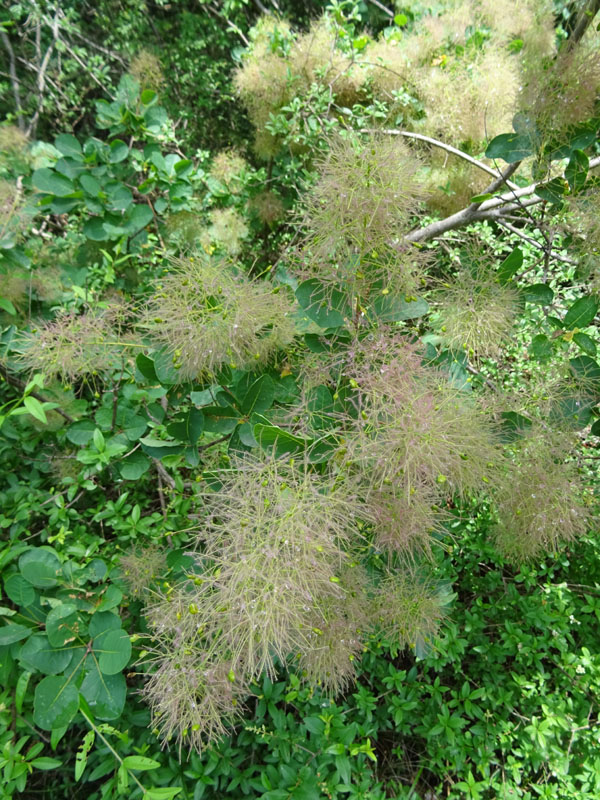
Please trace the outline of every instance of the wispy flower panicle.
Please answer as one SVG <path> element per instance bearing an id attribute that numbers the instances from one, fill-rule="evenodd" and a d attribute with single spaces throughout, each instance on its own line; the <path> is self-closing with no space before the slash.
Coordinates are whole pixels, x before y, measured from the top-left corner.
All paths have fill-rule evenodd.
<path id="1" fill-rule="evenodd" d="M 58 316 L 52 321 L 43 321 L 29 331 L 22 332 L 20 344 L 21 349 L 20 360 L 25 366 L 34 371 L 43 373 L 48 378 L 60 378 L 70 381 L 83 377 L 95 376 L 118 366 L 122 357 L 126 343 L 120 336 L 113 323 L 109 307 L 103 310 L 89 310 L 82 314 L 68 313 Z"/>
<path id="2" fill-rule="evenodd" d="M 477 259 L 479 263 L 468 265 L 460 269 L 457 275 L 440 285 L 435 294 L 435 298 L 439 311 L 442 337 L 451 349 L 466 351 L 471 359 L 498 356 L 503 346 L 509 339 L 521 305 L 519 291 L 515 286 L 499 283 L 495 273 L 485 263 L 485 255 L 471 254 L 470 260 Z"/>
<path id="3" fill-rule="evenodd" d="M 368 294 L 371 287 L 378 285 L 381 290 L 399 292 L 413 290 L 421 273 L 424 255 L 413 246 L 404 242 L 403 238 L 410 228 L 411 216 L 417 212 L 423 195 L 422 186 L 416 176 L 419 165 L 404 143 L 393 137 L 381 135 L 364 142 L 352 137 L 332 139 L 329 150 L 318 166 L 319 178 L 307 195 L 302 225 L 306 231 L 299 256 L 301 271 L 308 277 L 317 277 L 325 283 L 346 284 L 354 292 Z"/>
<path id="4" fill-rule="evenodd" d="M 185 749 L 200 752 L 226 734 L 229 728 L 241 715 L 243 699 L 249 689 L 238 684 L 229 664 L 217 661 L 209 654 L 195 651 L 185 644 L 175 648 L 168 645 L 164 652 L 154 654 L 158 665 L 145 685 L 143 694 L 151 709 L 154 724 L 166 744 L 174 739 L 180 752 Z"/>
<path id="5" fill-rule="evenodd" d="M 392 571 L 380 584 L 374 602 L 375 610 L 380 628 L 390 640 L 402 646 L 415 646 L 419 641 L 426 643 L 434 637 L 444 616 L 443 604 L 435 588 L 429 581 L 418 574 L 405 571 L 402 575 Z"/>
<path id="6" fill-rule="evenodd" d="M 550 440 L 547 433 L 537 425 L 507 453 L 502 479 L 496 480 L 492 493 L 498 512 L 498 522 L 494 530 L 495 541 L 500 551 L 509 558 L 519 562 L 536 557 L 543 553 L 556 550 L 561 544 L 576 539 L 587 531 L 592 523 L 593 515 L 590 501 L 576 463 L 569 458 L 571 448 L 568 437 L 554 434 Z"/>
<path id="7" fill-rule="evenodd" d="M 165 552 L 155 546 L 136 548 L 120 557 L 119 563 L 123 579 L 133 597 L 140 597 L 144 595 L 167 567 Z"/>
<path id="8" fill-rule="evenodd" d="M 233 269 L 228 264 L 199 257 L 174 262 L 173 270 L 161 279 L 147 305 L 142 322 L 152 340 L 158 345 L 163 345 L 171 355 L 182 381 L 212 376 L 225 365 L 246 369 L 269 362 L 279 349 L 290 343 L 295 332 L 291 315 L 292 306 L 284 288 L 276 287 L 266 281 L 252 281 Z"/>
<path id="9" fill-rule="evenodd" d="M 408 367 L 414 359 L 414 350 L 410 346 L 406 354 L 402 348 L 390 354 L 387 363 L 356 378 L 359 412 L 354 419 L 348 420 L 350 431 L 346 446 L 350 461 L 368 480 L 373 489 L 391 486 L 409 496 L 423 485 L 444 493 L 477 491 L 487 484 L 496 454 L 497 438 L 494 424 L 474 397 L 453 387 L 445 373 L 422 365 Z"/>

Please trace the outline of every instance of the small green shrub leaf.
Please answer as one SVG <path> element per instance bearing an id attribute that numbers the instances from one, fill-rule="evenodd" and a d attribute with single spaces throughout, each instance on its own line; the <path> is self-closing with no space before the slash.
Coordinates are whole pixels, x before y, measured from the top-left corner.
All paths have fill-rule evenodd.
<path id="1" fill-rule="evenodd" d="M 567 312 L 563 321 L 563 325 L 566 330 L 572 330 L 576 328 L 583 328 L 589 326 L 593 321 L 599 308 L 599 301 L 597 297 L 592 295 L 588 295 L 579 299 L 573 303 Z"/>
<path id="2" fill-rule="evenodd" d="M 126 632 L 121 629 L 110 630 L 110 631 L 95 638 L 93 642 L 94 653 L 98 658 L 99 667 L 101 672 L 106 675 L 113 675 L 121 671 L 127 664 L 131 656 L 131 642 Z"/>
<path id="3" fill-rule="evenodd" d="M 47 732 L 68 725 L 77 713 L 79 706 L 79 697 L 77 689 L 67 676 L 50 676 L 43 679 L 36 688 L 34 698 L 34 723 Z"/>
<path id="4" fill-rule="evenodd" d="M 19 559 L 19 568 L 23 577 L 35 587 L 43 589 L 53 587 L 58 583 L 57 578 L 61 569 L 61 564 L 55 553 L 42 547 L 32 548 L 21 555 Z"/>

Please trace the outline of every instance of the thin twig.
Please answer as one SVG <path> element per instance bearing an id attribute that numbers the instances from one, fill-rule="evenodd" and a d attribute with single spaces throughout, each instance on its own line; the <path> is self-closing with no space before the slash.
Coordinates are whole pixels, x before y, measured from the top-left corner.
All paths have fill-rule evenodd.
<path id="1" fill-rule="evenodd" d="M 0 30 L 0 38 L 8 54 L 9 60 L 9 71 L 12 90 L 15 103 L 15 108 L 19 130 L 23 132 L 26 130 L 22 116 L 22 108 L 20 94 L 20 84 L 17 76 L 15 62 L 15 55 L 9 38 L 4 30 Z"/>
<path id="2" fill-rule="evenodd" d="M 10 374 L 6 368 L 0 363 L 0 376 L 4 378 L 6 382 L 19 389 L 24 391 L 26 384 L 15 376 Z M 60 408 L 56 408 L 51 410 L 53 410 L 64 418 L 67 422 L 71 423 L 75 422 L 72 417 Z M 49 401 L 37 392 L 32 391 L 28 394 L 44 404 Z"/>
<path id="3" fill-rule="evenodd" d="M 477 221 L 492 220 L 498 221 L 510 212 L 522 210 L 532 205 L 541 203 L 543 199 L 534 193 L 541 182 L 536 182 L 525 187 L 516 189 L 486 201 L 474 208 L 470 206 L 445 218 L 413 231 L 406 236 L 405 240 L 411 242 L 423 242 L 428 241 L 447 232 Z M 589 160 L 589 170 L 600 166 L 600 156 Z"/>
<path id="4" fill-rule="evenodd" d="M 391 18 L 393 19 L 394 17 L 394 12 L 389 9 L 385 6 L 378 0 L 367 0 L 370 2 L 386 14 Z"/>
<path id="5" fill-rule="evenodd" d="M 506 180 L 499 171 L 493 168 L 458 149 L 441 141 L 425 135 L 409 131 L 394 129 L 361 129 L 360 133 L 381 134 L 399 136 L 410 138 L 425 142 L 459 157 L 491 175 L 502 182 Z M 508 180 L 508 185 L 517 189 L 517 185 Z"/>
<path id="6" fill-rule="evenodd" d="M 537 248 L 545 251 L 546 247 L 540 242 L 528 236 L 518 229 L 513 226 L 505 220 L 498 220 L 497 223 L 533 246 Z M 577 262 L 565 256 L 561 255 L 555 251 L 551 251 L 550 256 L 558 261 L 572 265 L 577 265 Z"/>
<path id="7" fill-rule="evenodd" d="M 57 12 L 52 22 L 45 21 L 52 30 L 52 39 L 41 62 L 37 71 L 37 87 L 38 101 L 36 110 L 29 124 L 27 131 L 27 136 L 34 136 L 36 130 L 39 117 L 43 106 L 44 98 L 44 92 L 46 80 L 46 74 L 52 53 L 58 40 L 59 25 Z M 36 39 L 38 54 L 39 48 L 40 26 L 36 32 Z"/>

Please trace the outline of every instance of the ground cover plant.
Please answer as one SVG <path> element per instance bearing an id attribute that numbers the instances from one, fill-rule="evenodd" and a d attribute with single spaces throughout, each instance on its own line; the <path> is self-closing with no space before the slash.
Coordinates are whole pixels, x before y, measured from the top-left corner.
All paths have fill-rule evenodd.
<path id="1" fill-rule="evenodd" d="M 600 365 L 597 360 L 600 37 L 597 4 L 453 2 L 392 8 L 380 3 L 203 4 L 202 14 L 183 1 L 170 4 L 101 4 L 94 10 L 25 2 L 3 13 L 0 34 L 6 60 L 0 168 L 0 425 L 1 493 L 0 759 L 4 797 L 287 798 L 590 797 L 598 796 L 599 591 L 597 450 L 600 433 Z"/>

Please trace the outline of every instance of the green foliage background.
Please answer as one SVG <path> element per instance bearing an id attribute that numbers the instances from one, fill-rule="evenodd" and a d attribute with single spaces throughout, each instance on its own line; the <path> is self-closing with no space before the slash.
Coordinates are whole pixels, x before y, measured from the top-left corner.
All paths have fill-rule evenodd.
<path id="1" fill-rule="evenodd" d="M 396 263 L 364 252 L 373 283 L 333 284 L 320 272 L 298 269 L 303 247 L 317 251 L 333 226 L 313 198 L 344 186 L 354 147 L 358 169 L 369 161 L 364 129 L 406 127 L 433 135 L 420 86 L 407 84 L 390 99 L 371 87 L 346 102 L 318 63 L 307 82 L 297 76 L 294 51 L 316 35 L 311 25 L 325 11 L 350 72 L 376 41 L 404 41 L 455 6 L 412 4 L 278 2 L 274 32 L 260 2 L 145 2 L 53 3 L 23 1 L 0 12 L 3 52 L 0 135 L 1 489 L 0 765 L 3 797 L 263 798 L 267 800 L 334 798 L 596 798 L 600 791 L 598 744 L 600 581 L 596 515 L 600 385 L 597 355 L 598 183 L 593 171 L 600 125 L 596 95 L 585 118 L 544 129 L 542 121 L 515 117 L 514 129 L 452 142 L 490 168 L 525 161 L 516 189 L 536 180 L 542 203 L 508 230 L 488 218 L 413 249 L 429 257 L 427 278 L 407 281 Z M 352 377 L 336 377 L 336 363 L 362 329 L 425 345 L 427 357 L 461 399 L 494 391 L 490 403 L 507 451 L 506 472 L 520 468 L 519 448 L 532 431 L 556 428 L 552 458 L 586 487 L 587 533 L 570 536 L 551 520 L 529 552 L 516 517 L 505 519 L 483 489 L 465 491 L 444 473 L 443 515 L 424 566 L 441 623 L 434 637 L 425 623 L 404 635 L 377 625 L 364 632 L 341 691 L 328 691 L 327 679 L 308 681 L 298 661 L 279 659 L 272 674 L 252 675 L 241 719 L 194 753 L 195 732 L 180 725 L 166 742 L 142 695 L 157 651 L 145 605 L 167 614 L 169 598 L 199 576 L 190 554 L 210 492 L 244 453 L 263 451 L 308 464 L 309 475 L 321 476 L 344 459 L 337 422 L 351 428 Z M 196 296 L 197 274 L 206 313 L 247 300 L 246 319 L 259 319 L 248 340 L 231 338 L 229 325 L 200 348 L 224 346 L 222 360 L 199 369 L 175 343 L 178 307 Z M 500 189 L 485 193 L 454 161 L 444 173 L 435 150 L 421 151 L 427 196 L 409 204 L 401 225 L 425 227 L 466 205 L 492 202 Z M 441 44 L 434 64 L 476 65 L 493 32 L 483 24 Z M 265 43 L 289 95 L 277 102 L 267 70 L 258 89 L 240 79 Z M 357 552 L 373 576 L 406 569 L 367 535 Z M 554 4 L 553 33 L 558 44 L 574 33 L 580 6 Z M 193 285 L 162 318 L 160 304 L 176 275 L 189 275 Z M 369 226 L 381 252 L 387 246 L 390 213 Z M 211 284 L 202 263 L 216 256 L 222 285 Z M 472 311 L 472 346 L 464 330 L 480 291 L 481 310 Z M 221 682 L 223 697 L 241 677 L 230 673 Z M 267 117 L 255 112 L 267 85 Z M 480 262 L 494 275 L 490 282 L 472 266 Z M 551 73 L 552 58 L 540 56 L 537 66 Z M 322 363 L 331 369 L 326 380 L 314 380 Z M 563 439 L 575 440 L 576 449 L 561 450 Z M 513 38 L 510 53 L 528 45 Z M 327 153 L 343 153 L 333 168 Z"/>

